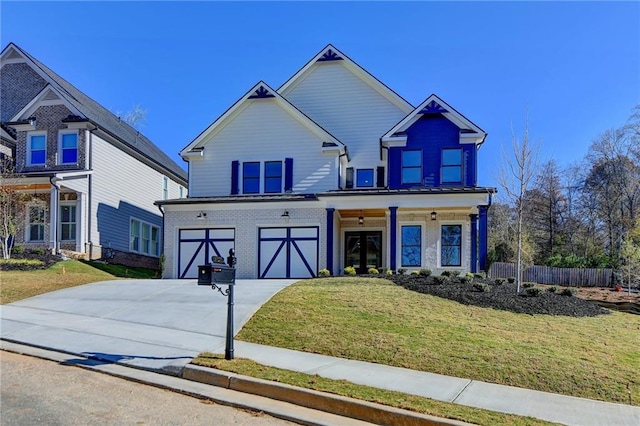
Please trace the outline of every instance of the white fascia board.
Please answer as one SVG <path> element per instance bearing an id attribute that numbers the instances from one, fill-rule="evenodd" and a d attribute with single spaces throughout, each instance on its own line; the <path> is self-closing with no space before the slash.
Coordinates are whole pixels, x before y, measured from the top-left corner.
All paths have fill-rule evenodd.
<path id="1" fill-rule="evenodd" d="M 80 177 L 85 177 L 93 174 L 93 170 L 83 170 L 85 171 L 64 172 L 60 172 L 55 174 L 53 178 L 54 181 L 60 181 L 68 179 L 72 179 Z"/>
<path id="2" fill-rule="evenodd" d="M 407 136 L 401 136 L 397 137 L 386 137 L 381 139 L 382 145 L 385 147 L 405 147 L 408 139 Z"/>
<path id="3" fill-rule="evenodd" d="M 445 208 L 458 207 L 462 209 L 466 209 L 475 210 L 478 205 L 484 205 L 488 204 L 488 194 L 480 193 L 467 193 L 463 194 L 399 194 L 387 195 L 387 194 L 364 196 L 338 196 L 332 197 L 324 194 L 320 198 L 326 200 L 327 208 L 346 209 L 355 209 L 382 208 L 386 206 L 394 206 L 400 208 Z"/>
<path id="4" fill-rule="evenodd" d="M 84 117 L 74 106 L 69 103 L 61 93 L 50 84 L 48 84 L 24 107 L 9 121 L 18 121 L 29 118 L 40 106 L 47 105 L 57 105 L 61 104 L 66 106 L 73 114 Z M 45 97 L 50 90 L 61 100 L 59 101 L 54 101 L 48 100 L 44 101 L 40 100 Z"/>
<path id="5" fill-rule="evenodd" d="M 320 200 L 310 200 L 306 201 L 294 201 L 288 202 L 284 201 L 264 202 L 236 202 L 214 203 L 209 203 L 205 201 L 180 204 L 163 204 L 162 208 L 167 212 L 183 212 L 216 211 L 255 211 L 257 207 L 261 210 L 285 210 L 311 208 L 314 209 L 325 207 L 325 203 Z"/>

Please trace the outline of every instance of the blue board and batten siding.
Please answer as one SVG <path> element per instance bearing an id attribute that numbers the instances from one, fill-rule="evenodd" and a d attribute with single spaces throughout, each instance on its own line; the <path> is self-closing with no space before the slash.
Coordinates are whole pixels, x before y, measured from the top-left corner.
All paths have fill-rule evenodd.
<path id="1" fill-rule="evenodd" d="M 436 187 L 449 186 L 476 186 L 476 152 L 477 148 L 475 144 L 460 144 L 460 129 L 448 119 L 440 114 L 429 114 L 423 116 L 406 130 L 407 140 L 406 147 L 394 147 L 389 149 L 389 188 L 394 189 L 416 186 Z M 448 148 L 458 148 L 462 150 L 462 174 L 460 182 L 442 183 L 442 150 Z M 422 182 L 411 184 L 402 184 L 402 154 L 403 150 L 422 150 Z"/>

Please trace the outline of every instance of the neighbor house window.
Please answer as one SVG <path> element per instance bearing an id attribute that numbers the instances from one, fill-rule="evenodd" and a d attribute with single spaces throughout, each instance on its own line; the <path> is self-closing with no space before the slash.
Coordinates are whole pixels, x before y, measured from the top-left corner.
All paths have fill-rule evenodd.
<path id="1" fill-rule="evenodd" d="M 282 161 L 265 161 L 264 180 L 264 193 L 282 193 Z"/>
<path id="2" fill-rule="evenodd" d="M 442 225 L 441 230 L 441 266 L 461 266 L 462 231 L 462 225 Z"/>
<path id="3" fill-rule="evenodd" d="M 130 251 L 157 257 L 159 254 L 159 227 L 135 219 L 131 219 L 130 226 Z"/>
<path id="4" fill-rule="evenodd" d="M 442 183 L 462 183 L 462 149 L 442 149 Z"/>
<path id="5" fill-rule="evenodd" d="M 260 192 L 260 162 L 244 162 L 243 165 L 243 194 L 256 194 Z"/>
<path id="6" fill-rule="evenodd" d="M 167 177 L 163 177 L 163 199 L 165 200 L 169 198 L 168 194 L 169 192 L 169 182 Z"/>
<path id="7" fill-rule="evenodd" d="M 60 205 L 60 217 L 61 241 L 75 241 L 76 237 L 76 205 Z"/>
<path id="8" fill-rule="evenodd" d="M 27 165 L 46 165 L 46 133 L 32 133 L 28 135 L 28 144 L 27 161 Z"/>
<path id="9" fill-rule="evenodd" d="M 179 186 L 179 198 L 183 198 L 184 196 L 184 188 L 181 186 Z"/>
<path id="10" fill-rule="evenodd" d="M 404 267 L 417 267 L 421 266 L 421 225 L 409 225 L 401 227 L 401 250 L 402 255 L 401 264 Z"/>
<path id="11" fill-rule="evenodd" d="M 28 241 L 33 242 L 37 242 L 44 241 L 45 235 L 44 237 L 45 219 L 46 211 L 44 206 L 40 205 L 33 205 L 28 207 L 28 216 L 27 237 Z"/>
<path id="12" fill-rule="evenodd" d="M 59 135 L 59 141 L 61 164 L 76 164 L 78 161 L 78 136 L 77 132 L 70 133 L 68 132 L 61 132 Z"/>
<path id="13" fill-rule="evenodd" d="M 404 150 L 402 153 L 402 184 L 418 184 L 422 182 L 422 150 Z"/>
<path id="14" fill-rule="evenodd" d="M 373 169 L 357 169 L 357 187 L 373 187 L 374 183 L 374 174 Z"/>

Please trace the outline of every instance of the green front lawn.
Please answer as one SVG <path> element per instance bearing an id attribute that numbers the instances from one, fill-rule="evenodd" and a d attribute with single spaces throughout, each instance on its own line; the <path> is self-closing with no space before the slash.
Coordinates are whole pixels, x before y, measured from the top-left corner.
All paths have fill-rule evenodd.
<path id="1" fill-rule="evenodd" d="M 238 339 L 256 343 L 389 365 L 500 384 L 626 404 L 640 405 L 640 316 L 620 313 L 582 318 L 541 315 L 527 315 L 465 305 L 428 295 L 412 292 L 382 279 L 343 277 L 302 281 L 281 291 L 260 309 L 238 335 Z"/>

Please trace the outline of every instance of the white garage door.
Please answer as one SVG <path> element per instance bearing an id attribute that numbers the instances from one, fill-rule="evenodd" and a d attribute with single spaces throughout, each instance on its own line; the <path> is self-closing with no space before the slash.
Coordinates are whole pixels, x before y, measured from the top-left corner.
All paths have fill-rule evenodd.
<path id="1" fill-rule="evenodd" d="M 307 278 L 316 276 L 318 261 L 318 237 L 319 231 L 318 227 L 289 227 L 285 228 L 259 228 L 259 278 Z"/>
<path id="2" fill-rule="evenodd" d="M 179 229 L 178 265 L 178 278 L 198 278 L 198 265 L 210 263 L 213 256 L 220 256 L 226 259 L 230 250 L 235 247 L 235 229 L 224 229 L 207 228 L 203 229 Z"/>

